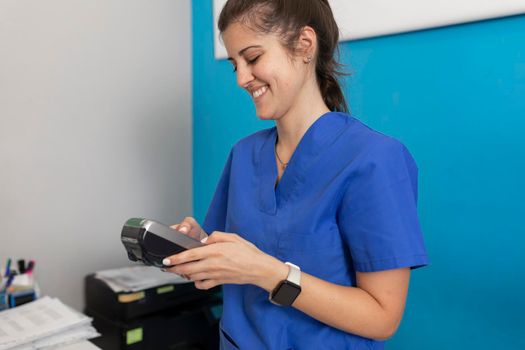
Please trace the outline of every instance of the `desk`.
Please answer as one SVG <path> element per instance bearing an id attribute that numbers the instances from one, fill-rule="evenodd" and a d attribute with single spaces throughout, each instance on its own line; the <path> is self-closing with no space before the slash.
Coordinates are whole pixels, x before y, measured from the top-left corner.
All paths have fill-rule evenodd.
<path id="1" fill-rule="evenodd" d="M 83 341 L 78 343 L 77 343 L 58 348 L 55 350 L 100 350 L 100 348 L 96 346 L 92 343 L 88 341 Z"/>

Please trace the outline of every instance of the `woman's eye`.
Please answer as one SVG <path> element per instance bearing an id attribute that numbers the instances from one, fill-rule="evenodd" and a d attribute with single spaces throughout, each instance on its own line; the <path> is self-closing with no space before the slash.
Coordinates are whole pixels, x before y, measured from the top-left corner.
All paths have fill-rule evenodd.
<path id="1" fill-rule="evenodd" d="M 255 58 L 247 60 L 248 64 L 252 64 L 256 63 L 259 58 L 261 55 L 257 56 Z"/>
<path id="2" fill-rule="evenodd" d="M 246 59 L 247 64 L 252 65 L 256 63 L 261 56 L 262 55 L 259 55 L 252 59 Z M 235 64 L 233 67 L 233 72 L 235 73 L 237 72 L 237 68 Z"/>

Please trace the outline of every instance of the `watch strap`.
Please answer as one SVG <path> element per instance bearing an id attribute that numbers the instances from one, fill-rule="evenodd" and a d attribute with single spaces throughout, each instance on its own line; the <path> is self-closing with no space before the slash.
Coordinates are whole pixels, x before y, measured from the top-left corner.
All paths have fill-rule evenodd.
<path id="1" fill-rule="evenodd" d="M 289 266 L 289 271 L 286 280 L 295 284 L 300 287 L 301 276 L 301 272 L 299 267 L 289 262 L 285 262 L 285 264 Z"/>

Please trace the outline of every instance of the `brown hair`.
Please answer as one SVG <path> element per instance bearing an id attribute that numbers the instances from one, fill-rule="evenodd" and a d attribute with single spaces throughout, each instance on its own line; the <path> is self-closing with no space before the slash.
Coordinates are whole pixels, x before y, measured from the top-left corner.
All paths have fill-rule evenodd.
<path id="1" fill-rule="evenodd" d="M 348 112 L 347 104 L 337 77 L 344 75 L 340 70 L 341 64 L 335 59 L 335 54 L 338 49 L 339 30 L 336 23 L 331 9 L 327 0 L 228 0 L 220 13 L 218 27 L 222 34 L 232 22 L 239 22 L 248 25 L 255 30 L 264 33 L 278 33 L 282 40 L 284 46 L 292 53 L 296 53 L 296 44 L 302 30 L 306 25 L 314 29 L 317 35 L 318 48 L 315 59 L 316 78 L 324 101 L 330 110 L 335 111 Z"/>

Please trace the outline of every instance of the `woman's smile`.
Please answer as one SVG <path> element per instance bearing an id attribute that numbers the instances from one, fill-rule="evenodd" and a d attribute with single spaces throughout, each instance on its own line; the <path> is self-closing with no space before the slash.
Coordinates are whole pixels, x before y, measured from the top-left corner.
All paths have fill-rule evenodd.
<path id="1" fill-rule="evenodd" d="M 261 97 L 266 93 L 268 89 L 268 85 L 265 85 L 255 90 L 252 90 L 251 94 L 255 101 Z"/>

